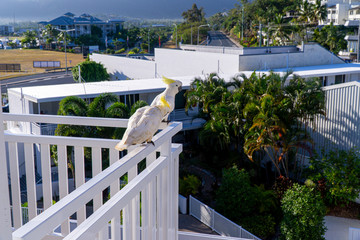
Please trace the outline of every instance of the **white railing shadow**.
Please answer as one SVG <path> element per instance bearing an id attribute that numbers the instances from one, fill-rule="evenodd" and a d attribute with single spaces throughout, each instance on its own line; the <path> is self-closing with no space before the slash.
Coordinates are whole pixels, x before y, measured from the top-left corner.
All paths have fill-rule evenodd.
<path id="1" fill-rule="evenodd" d="M 13 234 L 13 239 L 42 239 L 47 236 L 54 235 L 54 230 L 61 225 L 61 233 L 57 237 L 68 239 L 110 239 L 142 239 L 177 239 L 178 165 L 178 158 L 182 149 L 181 145 L 171 143 L 172 137 L 181 130 L 183 124 L 173 122 L 153 137 L 154 145 L 150 144 L 139 146 L 133 149 L 125 156 L 121 158 L 119 152 L 113 149 L 119 140 L 52 136 L 43 136 L 6 132 L 4 136 L 7 147 L 11 187 L 12 225 L 16 230 Z M 4 121 L 33 122 L 113 127 L 126 127 L 127 120 L 116 119 L 69 117 L 37 115 L 26 115 L 2 114 Z M 30 221 L 24 225 L 22 221 L 21 198 L 21 190 L 19 184 L 19 160 L 25 160 L 28 209 Z M 58 174 L 60 200 L 52 206 L 53 194 L 51 175 L 51 167 L 50 148 L 53 144 L 57 146 Z M 45 210 L 42 214 L 37 215 L 36 210 L 39 204 L 36 194 L 35 171 L 41 172 L 42 182 L 43 206 Z M 69 194 L 68 158 L 72 158 L 75 166 L 74 175 L 76 189 Z M 92 178 L 86 182 L 85 173 L 89 171 L 85 166 L 85 160 L 90 161 Z M 104 150 L 108 151 L 109 167 L 103 170 Z M 120 177 L 127 175 L 128 183 L 124 188 L 120 190 Z M 70 229 L 70 219 L 76 219 L 77 225 L 76 229 Z M 145 168 L 141 173 L 137 166 L 145 160 Z M 93 215 L 86 214 L 90 202 L 92 203 Z M 110 199 L 105 202 L 103 197 L 104 191 L 109 192 Z M 69 157 L 69 145 L 73 148 Z"/>

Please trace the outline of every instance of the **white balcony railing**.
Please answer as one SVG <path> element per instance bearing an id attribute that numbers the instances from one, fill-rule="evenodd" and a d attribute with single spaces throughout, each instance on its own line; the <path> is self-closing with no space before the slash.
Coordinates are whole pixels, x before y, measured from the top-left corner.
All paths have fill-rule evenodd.
<path id="1" fill-rule="evenodd" d="M 171 138 L 182 129 L 182 123 L 172 122 L 153 137 L 154 145 L 149 144 L 130 149 L 128 155 L 122 156 L 113 148 L 119 140 L 33 135 L 0 130 L 0 158 L 1 162 L 0 177 L 5 183 L 8 178 L 10 185 L 11 201 L 7 198 L 8 194 L 0 194 L 1 213 L 0 220 L 1 239 L 11 239 L 11 229 L 15 230 L 12 234 L 12 239 L 45 239 L 50 237 L 60 239 L 177 239 L 178 213 L 178 167 L 179 155 L 182 150 L 182 146 L 178 144 L 171 144 Z M 0 111 L 0 121 L 48 123 L 111 127 L 126 127 L 128 120 L 116 119 L 29 115 L 2 114 Z M 53 145 L 57 145 L 57 160 L 59 201 L 53 204 L 54 192 L 51 176 L 51 162 L 50 152 Z M 75 190 L 69 193 L 68 158 L 74 162 L 74 168 Z M 21 190 L 19 180 L 19 168 L 22 160 L 25 164 L 26 190 Z M 25 195 L 28 203 L 28 212 L 29 222 L 23 225 L 21 204 Z M 42 175 L 42 200 L 38 202 L 35 177 L 36 173 Z M 128 184 L 120 190 L 120 177 L 127 175 Z M 46 210 L 37 216 L 37 207 L 42 207 Z M 143 172 L 138 169 L 139 164 L 146 162 Z M 104 192 L 109 193 L 110 199 L 104 202 Z M 77 224 L 74 229 L 70 228 L 70 224 L 75 219 Z M 108 161 L 110 166 L 103 170 L 102 164 Z M 2 190 L 7 190 L 7 184 L 0 185 Z M 85 175 L 91 175 L 90 180 L 86 181 Z M 10 203 L 12 207 L 12 219 L 10 215 Z M 60 225 L 60 233 L 54 232 Z M 8 175 L 6 169 L 10 169 Z"/>

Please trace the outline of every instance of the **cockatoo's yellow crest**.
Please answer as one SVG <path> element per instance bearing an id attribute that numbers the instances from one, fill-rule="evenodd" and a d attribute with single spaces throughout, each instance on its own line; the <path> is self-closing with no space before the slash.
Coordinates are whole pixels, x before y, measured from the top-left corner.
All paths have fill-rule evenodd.
<path id="1" fill-rule="evenodd" d="M 168 85 L 177 81 L 170 79 L 163 76 L 162 77 L 162 81 L 166 84 Z"/>
<path id="2" fill-rule="evenodd" d="M 163 106 L 170 108 L 170 106 L 168 102 L 166 101 L 165 96 L 161 96 L 160 101 Z"/>

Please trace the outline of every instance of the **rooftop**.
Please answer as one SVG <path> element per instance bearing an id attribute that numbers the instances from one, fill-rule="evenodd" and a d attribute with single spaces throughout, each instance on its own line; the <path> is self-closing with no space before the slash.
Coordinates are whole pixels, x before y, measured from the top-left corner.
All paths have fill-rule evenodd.
<path id="1" fill-rule="evenodd" d="M 23 97 L 36 103 L 55 101 L 59 101 L 65 97 L 70 96 L 78 96 L 82 98 L 93 98 L 102 93 L 113 93 L 118 95 L 159 92 L 164 90 L 165 86 L 160 77 L 155 79 L 129 80 L 96 82 L 88 83 L 79 83 L 43 86 L 28 87 L 22 88 L 12 88 L 7 91 L 20 95 L 23 94 Z M 189 76 L 185 77 L 181 77 L 173 78 L 182 81 L 183 85 L 183 89 L 189 89 L 191 81 L 197 76 Z M 229 81 L 231 79 L 231 75 L 221 75 L 219 76 Z"/>
<path id="2" fill-rule="evenodd" d="M 276 73 L 285 73 L 289 70 L 292 70 L 294 75 L 295 74 L 303 78 L 310 77 L 330 76 L 348 74 L 360 73 L 360 64 L 352 63 L 348 63 L 350 64 L 342 64 L 320 65 L 316 66 L 298 67 L 292 68 L 286 69 L 288 68 L 273 69 L 272 71 Z M 270 72 L 270 70 L 265 70 L 263 71 L 257 71 L 258 73 L 262 73 L 266 74 Z M 251 75 L 253 71 L 247 71 L 243 73 L 247 74 L 245 75 Z"/>
<path id="3" fill-rule="evenodd" d="M 107 21 L 104 21 L 89 14 L 85 13 L 77 17 L 74 13 L 70 12 L 66 13 L 62 16 L 56 18 L 50 21 L 42 21 L 38 23 L 44 25 L 45 25 L 49 24 L 57 26 L 61 25 L 65 25 L 84 24 L 105 24 L 109 22 L 124 22 L 123 20 L 115 19 L 111 19 Z"/>

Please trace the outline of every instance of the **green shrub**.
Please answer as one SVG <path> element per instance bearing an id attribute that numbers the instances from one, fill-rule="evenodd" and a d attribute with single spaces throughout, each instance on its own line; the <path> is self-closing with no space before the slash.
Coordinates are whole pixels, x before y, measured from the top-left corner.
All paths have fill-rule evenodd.
<path id="1" fill-rule="evenodd" d="M 228 169 L 224 169 L 223 172 L 222 182 L 219 188 L 216 193 L 216 210 L 218 211 L 228 218 L 234 221 L 239 221 L 242 217 L 250 215 L 256 208 L 256 200 L 255 189 L 251 186 L 249 174 L 243 169 L 239 170 L 235 167 L 233 167 Z"/>
<path id="2" fill-rule="evenodd" d="M 125 48 L 121 48 L 120 50 L 115 51 L 115 54 L 120 54 L 125 52 Z"/>
<path id="3" fill-rule="evenodd" d="M 148 44 L 144 43 L 143 44 L 142 42 L 141 47 L 142 50 L 146 50 L 147 52 L 148 48 Z"/>
<path id="4" fill-rule="evenodd" d="M 80 63 L 72 68 L 72 72 L 74 81 L 78 83 L 79 75 L 79 69 L 78 67 L 80 64 L 81 78 L 87 82 L 92 82 L 109 80 L 110 77 L 106 70 L 106 69 L 103 64 L 92 61 L 85 61 L 81 63 Z"/>
<path id="5" fill-rule="evenodd" d="M 179 181 L 179 192 L 184 196 L 188 197 L 189 195 L 193 195 L 197 194 L 201 185 L 201 180 L 200 182 L 199 178 L 194 175 L 188 175 L 181 179 Z"/>
<path id="6" fill-rule="evenodd" d="M 326 229 L 324 223 L 324 219 L 326 208 L 318 191 L 314 188 L 308 187 L 304 185 L 294 184 L 290 189 L 286 191 L 281 202 L 282 203 L 281 207 L 283 212 L 283 220 L 281 223 L 281 229 L 282 237 L 287 240 L 323 240 Z"/>
<path id="7" fill-rule="evenodd" d="M 127 53 L 130 54 L 138 54 L 139 53 L 139 49 L 138 48 L 134 48 L 132 49 Z"/>
<path id="8" fill-rule="evenodd" d="M 255 215 L 243 218 L 239 223 L 242 227 L 256 236 L 261 238 L 262 239 L 266 239 L 266 238 L 275 234 L 275 228 L 276 224 L 275 220 L 273 216 L 269 214 L 265 214 L 267 215 Z"/>
<path id="9" fill-rule="evenodd" d="M 314 181 L 317 182 L 321 180 L 325 180 L 326 189 L 328 190 L 327 199 L 330 203 L 349 202 L 349 200 L 354 200 L 360 195 L 360 159 L 358 151 L 355 148 L 348 151 L 341 150 L 337 151 L 331 151 L 327 154 L 323 154 L 323 157 L 320 159 L 316 157 L 311 159 L 309 168 L 310 172 L 309 178 Z"/>

